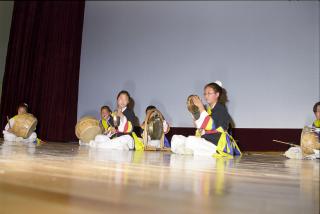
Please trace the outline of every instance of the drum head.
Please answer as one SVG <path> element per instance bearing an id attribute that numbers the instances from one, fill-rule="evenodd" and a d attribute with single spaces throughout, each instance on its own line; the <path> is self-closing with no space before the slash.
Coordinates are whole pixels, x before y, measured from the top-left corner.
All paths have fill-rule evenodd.
<path id="1" fill-rule="evenodd" d="M 96 136 L 102 133 L 100 127 L 92 126 L 93 127 L 89 127 L 82 131 L 80 138 L 81 141 L 85 143 L 89 143 L 90 141 L 95 139 Z"/>
<path id="2" fill-rule="evenodd" d="M 148 143 L 150 141 L 159 141 L 159 142 L 163 141 L 164 133 L 164 129 L 163 125 L 164 119 L 161 113 L 161 112 L 156 109 L 155 109 L 148 111 L 146 118 L 144 122 L 144 126 L 143 139 L 144 144 L 149 146 Z"/>
<path id="3" fill-rule="evenodd" d="M 319 138 L 318 134 L 308 127 L 305 127 L 302 132 L 301 136 L 301 140 L 300 144 L 302 151 L 303 155 L 307 155 L 314 154 L 314 149 L 319 150 L 320 148 Z"/>
<path id="4" fill-rule="evenodd" d="M 114 127 L 118 127 L 120 124 L 120 117 L 115 114 L 112 115 L 113 123 Z"/>
<path id="5" fill-rule="evenodd" d="M 31 134 L 36 130 L 37 120 L 35 120 L 30 127 L 26 133 L 26 138 L 30 137 Z"/>
<path id="6" fill-rule="evenodd" d="M 91 141 L 89 140 L 94 140 L 96 136 L 97 135 L 102 133 L 102 129 L 100 126 L 99 121 L 95 118 L 91 116 L 85 116 L 80 119 L 76 125 L 75 129 L 75 133 L 78 139 L 85 143 L 89 143 Z"/>
<path id="7" fill-rule="evenodd" d="M 196 95 L 190 95 L 187 99 L 187 107 L 188 111 L 192 114 L 195 120 L 199 119 L 200 117 L 200 112 L 198 107 L 194 105 L 193 101 L 192 100 L 193 97 L 199 97 Z"/>
<path id="8" fill-rule="evenodd" d="M 160 140 L 164 133 L 163 122 L 158 114 L 153 114 L 149 119 L 149 120 L 147 128 L 148 135 L 150 136 L 151 140 Z"/>
<path id="9" fill-rule="evenodd" d="M 17 136 L 19 137 L 26 138 L 30 137 L 31 133 L 35 131 L 37 123 L 37 119 L 31 114 L 29 113 L 25 113 L 27 114 L 16 115 L 14 121 L 15 119 L 15 122 L 12 128 L 12 132 Z"/>

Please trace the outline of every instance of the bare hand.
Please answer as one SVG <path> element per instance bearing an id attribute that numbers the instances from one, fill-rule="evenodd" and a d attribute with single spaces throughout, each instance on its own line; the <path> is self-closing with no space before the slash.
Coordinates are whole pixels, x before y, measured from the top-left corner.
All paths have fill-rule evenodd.
<path id="1" fill-rule="evenodd" d="M 195 96 L 194 97 L 193 95 L 192 100 L 195 106 L 197 106 L 199 108 L 200 112 L 204 111 L 204 107 L 202 102 L 199 97 Z"/>
<path id="2" fill-rule="evenodd" d="M 145 123 L 144 121 L 140 126 L 143 130 L 144 129 Z"/>
<path id="3" fill-rule="evenodd" d="M 118 115 L 121 119 L 124 115 L 120 108 L 118 108 L 117 113 L 117 117 Z"/>
<path id="4" fill-rule="evenodd" d="M 109 130 L 109 133 L 114 134 L 116 133 L 116 129 L 113 127 L 112 126 Z"/>

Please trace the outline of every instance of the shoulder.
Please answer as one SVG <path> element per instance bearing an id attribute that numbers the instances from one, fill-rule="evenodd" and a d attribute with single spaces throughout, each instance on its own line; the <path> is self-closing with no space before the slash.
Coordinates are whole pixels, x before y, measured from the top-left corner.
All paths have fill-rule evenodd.
<path id="1" fill-rule="evenodd" d="M 123 113 L 127 118 L 129 120 L 134 120 L 135 116 L 135 115 L 132 109 L 126 108 L 123 112 Z"/>
<path id="2" fill-rule="evenodd" d="M 127 108 L 122 112 L 125 114 L 134 114 L 133 110 L 129 108 Z"/>
<path id="3" fill-rule="evenodd" d="M 226 106 L 220 103 L 217 103 L 215 107 L 214 106 L 215 110 L 216 110 L 220 112 L 227 112 L 227 110 Z"/>

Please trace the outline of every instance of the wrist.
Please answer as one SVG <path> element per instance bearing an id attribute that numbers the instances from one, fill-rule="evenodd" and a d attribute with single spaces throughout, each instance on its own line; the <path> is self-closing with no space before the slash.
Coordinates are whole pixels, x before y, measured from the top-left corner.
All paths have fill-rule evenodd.
<path id="1" fill-rule="evenodd" d="M 198 107 L 200 112 L 206 111 L 205 110 L 205 109 L 203 105 L 202 105 Z"/>

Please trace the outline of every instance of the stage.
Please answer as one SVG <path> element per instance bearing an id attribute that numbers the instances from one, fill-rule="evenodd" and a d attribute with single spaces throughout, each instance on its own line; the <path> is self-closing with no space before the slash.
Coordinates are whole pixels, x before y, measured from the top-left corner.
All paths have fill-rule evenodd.
<path id="1" fill-rule="evenodd" d="M 0 142 L 0 214 L 15 213 L 162 213 L 290 213 L 319 213 L 319 160 L 290 160 L 284 157 L 279 153 L 246 153 L 240 157 L 233 159 L 220 159 L 177 155 L 166 152 L 146 152 L 93 149 L 73 143 L 48 143 L 38 146 L 28 144 Z"/>

